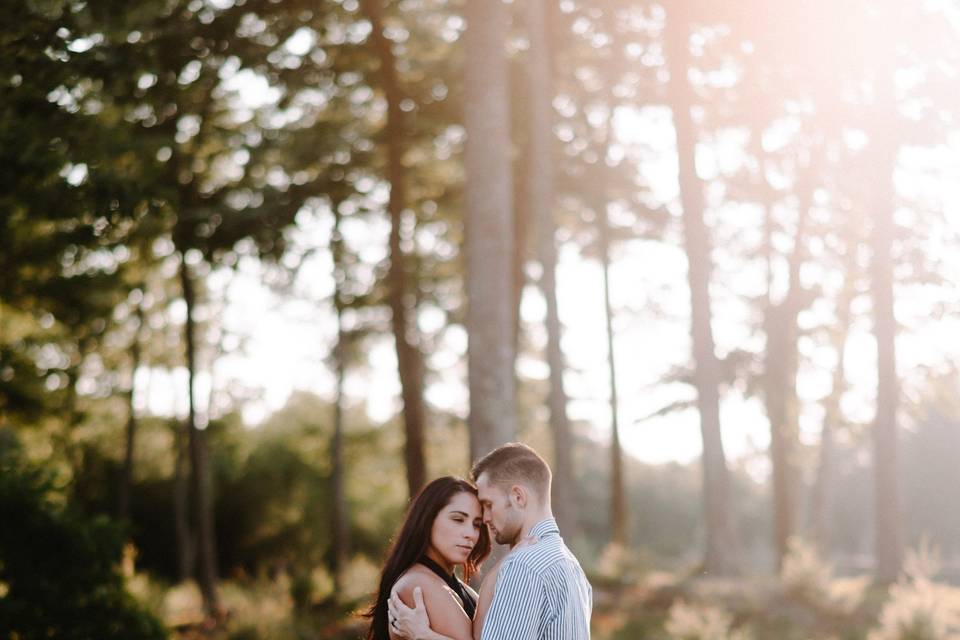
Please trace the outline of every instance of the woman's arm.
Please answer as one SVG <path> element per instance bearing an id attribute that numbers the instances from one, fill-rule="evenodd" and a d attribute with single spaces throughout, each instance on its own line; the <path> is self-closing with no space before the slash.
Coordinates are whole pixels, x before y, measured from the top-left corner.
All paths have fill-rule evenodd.
<path id="1" fill-rule="evenodd" d="M 397 620 L 397 626 L 390 625 L 397 631 L 396 637 L 405 637 L 414 640 L 473 640 L 471 620 L 466 614 L 454 595 L 439 580 L 425 579 L 415 579 L 407 581 L 392 592 L 389 604 L 390 617 Z"/>
<path id="2" fill-rule="evenodd" d="M 476 611 L 473 621 L 473 638 L 477 640 L 481 639 L 483 621 L 494 595 L 497 577 L 502 560 L 500 560 L 484 578 L 481 584 Z"/>
<path id="3" fill-rule="evenodd" d="M 388 614 L 391 621 L 389 630 L 391 640 L 451 640 L 450 638 L 440 635 L 430 629 L 430 622 L 425 609 L 421 587 L 415 587 L 413 591 L 414 603 L 414 608 L 408 607 L 401 599 L 395 589 L 391 594 L 388 603 Z"/>

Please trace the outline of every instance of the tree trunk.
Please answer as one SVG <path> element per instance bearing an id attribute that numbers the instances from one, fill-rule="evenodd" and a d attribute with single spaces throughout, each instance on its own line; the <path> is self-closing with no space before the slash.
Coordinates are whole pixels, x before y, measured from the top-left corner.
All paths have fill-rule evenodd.
<path id="1" fill-rule="evenodd" d="M 98 341 L 88 330 L 80 329 L 88 335 L 78 341 L 76 358 L 71 360 L 71 364 L 67 371 L 66 426 L 58 436 L 54 436 L 54 441 L 61 440 L 65 458 L 71 470 L 72 478 L 69 488 L 69 499 L 84 513 L 92 514 L 100 511 L 101 507 L 95 501 L 97 481 L 93 464 L 96 460 L 95 449 L 91 442 L 86 441 L 81 437 L 78 441 L 76 431 L 83 425 L 88 416 L 77 388 L 85 360 L 98 346 Z"/>
<path id="2" fill-rule="evenodd" d="M 527 283 L 526 263 L 528 253 L 526 249 L 527 239 L 530 232 L 526 204 L 529 200 L 524 189 L 518 188 L 514 198 L 515 206 L 514 237 L 515 241 L 512 272 L 513 270 L 511 310 L 513 320 L 511 349 L 514 358 L 520 352 L 523 335 L 523 329 L 521 308 L 524 290 Z M 526 174 L 530 168 L 524 164 L 530 156 L 525 149 L 515 167 L 517 181 L 527 181 Z"/>
<path id="3" fill-rule="evenodd" d="M 599 246 L 602 264 L 606 335 L 607 341 L 610 391 L 611 433 L 610 523 L 611 529 L 611 542 L 623 546 L 627 545 L 628 539 L 625 482 L 623 471 L 622 452 L 620 441 L 618 411 L 619 404 L 618 399 L 616 375 L 614 341 L 609 273 L 610 259 L 610 234 L 606 205 L 602 204 L 597 210 L 599 234 Z"/>
<path id="4" fill-rule="evenodd" d="M 202 595 L 206 612 L 213 617 L 219 617 L 221 613 L 218 591 L 217 565 L 212 491 L 205 431 L 200 430 L 197 425 L 195 401 L 196 343 L 194 312 L 196 301 L 194 286 L 185 255 L 181 255 L 180 279 L 186 308 L 185 339 L 188 376 L 188 420 L 187 424 L 188 444 L 191 467 L 191 486 L 197 537 L 198 582 Z"/>
<path id="5" fill-rule="evenodd" d="M 81 420 L 81 416 L 77 406 L 78 402 L 78 394 L 76 388 L 79 377 L 80 365 L 72 362 L 66 373 L 67 379 L 66 394 L 64 404 L 65 427 L 56 439 L 60 443 L 65 459 L 70 467 L 71 479 L 70 492 L 71 500 L 77 504 L 81 504 L 86 492 L 84 485 L 86 481 L 84 474 L 84 455 L 82 449 L 74 441 L 74 433 Z M 83 362 L 83 354 L 78 357 L 79 362 Z"/>
<path id="6" fill-rule="evenodd" d="M 349 553 L 349 534 L 347 505 L 345 493 L 344 463 L 343 459 L 344 403 L 344 384 L 346 368 L 346 348 L 347 336 L 344 330 L 342 315 L 345 306 L 342 297 L 342 286 L 345 280 L 345 271 L 343 264 L 342 238 L 340 232 L 340 213 L 334 206 L 334 225 L 331 245 L 335 269 L 337 273 L 334 297 L 337 320 L 337 343 L 335 347 L 336 388 L 335 395 L 333 435 L 330 446 L 331 451 L 332 517 L 331 527 L 332 531 L 331 567 L 334 583 L 334 592 L 338 594 L 343 587 L 344 570 Z"/>
<path id="7" fill-rule="evenodd" d="M 537 224 L 535 210 L 530 210 L 532 194 L 530 193 L 531 181 L 538 168 L 534 167 L 531 135 L 527 135 L 518 143 L 520 147 L 516 159 L 513 164 L 514 176 L 514 220 L 513 224 L 514 254 L 512 261 L 512 290 L 511 311 L 513 319 L 512 354 L 515 359 L 521 348 L 523 333 L 521 308 L 524 290 L 527 283 L 526 267 L 531 233 L 537 231 L 530 228 L 532 224 Z M 533 101 L 525 95 L 513 100 L 517 110 L 523 112 L 516 117 L 522 127 L 527 128 L 534 108 Z M 525 83 L 518 83 L 512 85 L 526 90 Z M 524 71 L 529 72 L 529 67 L 524 64 Z"/>
<path id="8" fill-rule="evenodd" d="M 389 242 L 390 264 L 388 275 L 390 303 L 402 398 L 405 429 L 405 458 L 409 496 L 414 497 L 426 481 L 426 469 L 424 453 L 424 438 L 426 422 L 426 408 L 424 400 L 424 378 L 426 369 L 417 338 L 415 295 L 409 291 L 412 278 L 407 266 L 408 260 L 401 247 L 401 231 L 406 204 L 406 189 L 403 162 L 406 134 L 401 104 L 403 97 L 396 71 L 396 61 L 390 41 L 384 33 L 381 0 L 363 0 L 362 7 L 372 26 L 371 39 L 380 61 L 380 79 L 387 103 L 387 119 L 385 129 L 388 179 L 391 186 L 388 207 L 391 223 Z"/>
<path id="9" fill-rule="evenodd" d="M 187 433 L 188 425 L 184 424 L 175 426 L 175 443 L 176 453 L 173 486 L 174 493 L 173 498 L 174 521 L 178 559 L 178 578 L 181 583 L 192 578 L 194 571 L 196 552 L 196 544 L 190 523 L 189 508 L 188 461 Z"/>
<path id="10" fill-rule="evenodd" d="M 804 305 L 804 296 L 799 274 L 805 255 L 803 246 L 806 240 L 806 230 L 813 185 L 811 179 L 800 180 L 800 201 L 794 247 L 789 259 L 787 291 L 783 300 L 778 303 L 773 302 L 768 279 L 767 303 L 764 319 L 767 346 L 764 361 L 764 401 L 770 427 L 770 450 L 772 470 L 774 528 L 777 568 L 778 573 L 789 550 L 789 541 L 796 531 L 797 496 L 799 489 L 799 414 L 796 388 L 799 358 L 797 342 L 798 338 L 798 316 Z M 768 204 L 767 215 L 772 217 L 772 206 Z"/>
<path id="11" fill-rule="evenodd" d="M 513 229 L 511 154 L 508 75 L 504 49 L 507 23 L 506 6 L 499 1 L 466 3 L 466 96 L 465 121 L 467 136 L 465 155 L 466 181 L 465 242 L 469 388 L 470 394 L 470 454 L 474 459 L 500 444 L 515 439 L 517 429 L 514 360 L 512 340 L 513 313 L 511 303 L 514 246 Z"/>
<path id="12" fill-rule="evenodd" d="M 530 44 L 527 72 L 529 155 L 525 164 L 524 177 L 527 213 L 538 222 L 537 246 L 542 269 L 540 287 L 546 302 L 545 326 L 547 335 L 546 355 L 550 371 L 548 402 L 550 427 L 554 446 L 553 485 L 553 502 L 558 523 L 566 536 L 571 539 L 578 533 L 577 514 L 570 425 L 567 413 L 567 397 L 563 382 L 565 364 L 561 346 L 561 332 L 556 289 L 557 252 L 555 237 L 554 198 L 553 110 L 552 106 L 553 88 L 551 51 L 545 0 L 529 0 L 526 4 L 527 26 Z"/>
<path id="13" fill-rule="evenodd" d="M 702 184 L 695 169 L 696 130 L 690 111 L 693 101 L 693 92 L 687 78 L 689 59 L 689 33 L 687 20 L 671 12 L 667 19 L 666 36 L 667 58 L 670 70 L 669 93 L 674 116 L 685 246 L 691 302 L 691 330 L 693 347 L 694 375 L 703 444 L 702 470 L 706 537 L 704 572 L 716 575 L 728 575 L 738 572 L 739 549 L 731 508 L 729 475 L 721 436 L 719 406 L 720 365 L 716 358 L 711 323 L 711 306 L 709 288 L 712 270 L 711 243 L 703 215 L 705 205 Z"/>
<path id="14" fill-rule="evenodd" d="M 126 520 L 129 515 L 133 471 L 135 444 L 135 439 L 137 428 L 137 419 L 135 407 L 135 377 L 141 363 L 141 336 L 144 325 L 144 318 L 142 303 L 138 303 L 136 309 L 137 327 L 131 345 L 131 372 L 130 387 L 127 395 L 128 405 L 128 418 L 126 428 L 126 435 L 125 450 L 119 488 L 117 512 L 119 520 Z"/>
<path id="15" fill-rule="evenodd" d="M 71 479 L 69 490 L 70 500 L 85 511 L 89 510 L 88 501 L 90 494 L 90 481 L 88 463 L 89 446 L 75 442 L 76 431 L 86 417 L 80 406 L 80 398 L 77 388 L 83 363 L 96 345 L 92 337 L 88 335 L 78 340 L 76 353 L 71 359 L 66 372 L 67 380 L 66 393 L 63 406 L 64 428 L 55 433 L 54 444 L 59 444 L 65 459 L 70 467 Z"/>
<path id="16" fill-rule="evenodd" d="M 830 539 L 829 516 L 835 471 L 835 435 L 843 420 L 840 402 L 846 388 L 845 379 L 845 350 L 851 322 L 851 313 L 850 306 L 856 291 L 855 261 L 852 255 L 854 250 L 850 246 L 845 285 L 838 304 L 837 322 L 833 336 L 833 346 L 837 356 L 837 365 L 833 372 L 831 391 L 824 403 L 824 421 L 822 427 L 818 464 L 811 502 L 811 525 L 813 542 L 823 556 L 828 552 Z"/>
<path id="17" fill-rule="evenodd" d="M 875 484 L 874 488 L 876 577 L 879 582 L 890 583 L 899 577 L 903 556 L 897 417 L 900 391 L 896 368 L 896 321 L 894 313 L 892 248 L 894 232 L 893 216 L 895 195 L 892 181 L 899 149 L 893 133 L 898 125 L 892 95 L 885 95 L 883 104 L 889 104 L 890 116 L 876 128 L 872 145 L 875 149 L 870 158 L 881 171 L 874 189 L 873 223 L 870 240 L 872 252 L 870 275 L 878 365 L 877 407 L 873 432 Z M 883 87 L 888 94 L 892 94 L 892 87 Z"/>

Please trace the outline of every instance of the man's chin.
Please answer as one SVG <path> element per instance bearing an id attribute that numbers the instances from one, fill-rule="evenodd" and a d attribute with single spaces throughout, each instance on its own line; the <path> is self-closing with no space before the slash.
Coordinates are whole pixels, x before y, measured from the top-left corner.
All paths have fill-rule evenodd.
<path id="1" fill-rule="evenodd" d="M 516 540 L 516 537 L 510 537 L 502 535 L 498 532 L 493 536 L 497 544 L 504 545 L 513 546 Z"/>

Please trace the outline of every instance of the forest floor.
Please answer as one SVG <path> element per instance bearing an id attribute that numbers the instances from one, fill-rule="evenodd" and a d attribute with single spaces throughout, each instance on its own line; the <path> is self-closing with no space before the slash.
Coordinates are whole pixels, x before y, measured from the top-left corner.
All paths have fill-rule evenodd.
<path id="1" fill-rule="evenodd" d="M 679 576 L 663 572 L 649 572 L 641 580 L 593 578 L 594 591 L 593 640 L 926 640 L 951 640 L 960 637 L 960 590 L 919 575 L 888 587 L 874 585 L 868 577 L 834 578 L 814 573 L 801 574 L 790 581 L 773 577 L 712 578 Z M 270 584 L 224 585 L 223 598 L 229 615 L 216 627 L 204 625 L 198 594 L 179 586 L 180 594 L 166 595 L 165 620 L 174 631 L 174 638 L 186 640 L 254 640 L 270 638 L 357 640 L 363 637 L 367 624 L 360 614 L 363 602 L 334 605 L 330 599 L 316 603 L 304 611 L 296 611 L 289 594 L 289 584 L 281 580 Z"/>

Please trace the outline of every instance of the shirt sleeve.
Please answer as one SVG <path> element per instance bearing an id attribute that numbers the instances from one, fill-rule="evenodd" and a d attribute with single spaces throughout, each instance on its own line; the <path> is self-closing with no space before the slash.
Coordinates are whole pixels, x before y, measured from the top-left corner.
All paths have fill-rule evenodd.
<path id="1" fill-rule="evenodd" d="M 543 580 L 519 562 L 506 563 L 500 568 L 491 605 L 483 622 L 481 640 L 536 640 L 547 601 Z"/>

